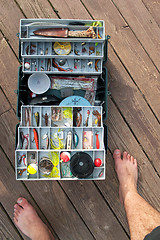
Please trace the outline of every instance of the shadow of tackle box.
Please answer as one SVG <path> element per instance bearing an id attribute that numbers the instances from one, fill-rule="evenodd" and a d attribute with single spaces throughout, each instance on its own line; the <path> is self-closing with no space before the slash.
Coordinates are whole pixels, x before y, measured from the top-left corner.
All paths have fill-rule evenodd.
<path id="1" fill-rule="evenodd" d="M 22 65 L 19 69 L 17 96 L 17 117 L 21 120 L 16 132 L 16 147 L 15 156 L 16 180 L 75 180 L 79 179 L 96 180 L 105 179 L 105 149 L 107 149 L 107 126 L 101 121 L 107 119 L 107 69 L 102 66 L 103 60 L 107 61 L 107 43 L 109 36 L 105 37 L 104 22 L 101 20 L 101 26 L 94 28 L 97 36 L 96 39 L 56 38 L 33 37 L 33 31 L 37 30 L 37 25 L 43 28 L 50 27 L 54 21 L 56 27 L 69 27 L 69 30 L 78 30 L 82 31 L 86 29 L 96 21 L 76 20 L 34 19 L 22 19 L 20 25 L 20 49 L 19 54 L 22 61 Z M 27 82 L 30 75 L 35 72 L 42 71 L 42 68 L 38 65 L 41 60 L 45 62 L 43 70 L 46 74 L 60 74 L 60 76 L 75 76 L 82 75 L 90 77 L 97 76 L 97 86 L 95 98 L 96 102 L 100 102 L 103 106 L 89 106 L 91 107 L 79 106 L 81 109 L 82 120 L 81 125 L 77 127 L 73 122 L 73 117 L 76 106 L 56 106 L 56 101 L 50 106 L 51 101 L 43 102 L 43 98 L 55 96 L 58 103 L 62 98 L 60 90 L 50 89 L 47 93 L 40 95 L 41 103 L 33 105 L 30 104 L 30 93 Z M 62 72 L 52 67 L 49 72 L 47 64 L 48 59 L 65 59 L 66 55 L 56 54 L 53 48 L 55 42 L 69 42 L 71 49 L 69 55 L 67 53 L 67 62 L 69 62 L 68 68 L 74 68 L 74 61 L 80 60 L 81 67 L 78 72 L 77 69 L 71 72 Z M 75 154 L 85 153 L 92 161 L 92 170 L 90 175 L 77 176 L 71 172 L 70 163 L 62 161 L 61 156 L 62 152 L 69 153 L 69 158 L 74 159 Z M 48 159 L 52 159 L 52 171 L 46 174 L 41 168 L 40 162 Z M 53 122 L 53 111 L 58 111 L 59 108 L 62 113 L 62 117 L 61 121 Z M 70 113 L 72 120 L 69 126 L 65 126 L 64 116 L 67 109 Z M 87 63 L 91 61 L 95 64 L 97 58 L 99 63 L 98 72 L 94 68 L 90 71 Z M 69 132 L 73 133 L 72 134 L 71 148 L 66 149 L 66 140 Z M 97 120 L 92 113 L 97 110 L 101 115 L 100 126 L 97 127 Z M 26 109 L 30 111 L 31 117 L 31 123 L 26 124 L 25 119 Z M 80 90 L 73 90 L 73 95 L 84 96 L 86 91 Z M 31 66 L 36 65 L 37 69 L 25 69 L 25 62 L 29 62 Z M 35 113 L 39 112 L 39 126 L 37 127 L 35 120 Z M 35 129 L 38 137 L 39 150 L 36 146 L 34 133 Z M 94 164 L 94 159 L 100 159 L 101 162 L 97 168 Z M 82 71 L 82 65 L 83 59 L 87 67 L 85 71 Z M 87 111 L 90 111 L 88 125 L 86 127 Z M 71 25 L 78 21 L 84 24 L 81 26 Z M 46 127 L 45 116 L 48 116 L 48 122 Z M 85 145 L 90 137 L 90 146 Z M 77 146 L 75 146 L 75 139 L 78 138 Z M 23 144 L 21 134 L 25 136 Z M 88 51 L 82 50 L 84 45 Z M 57 143 L 61 145 L 61 148 L 57 147 Z M 97 38 L 99 33 L 102 38 Z M 81 160 L 79 164 L 85 164 Z M 94 49 L 96 51 L 88 53 Z M 31 48 L 34 44 L 35 49 Z M 33 169 L 29 170 L 30 165 Z M 48 139 L 48 146 L 46 145 Z"/>

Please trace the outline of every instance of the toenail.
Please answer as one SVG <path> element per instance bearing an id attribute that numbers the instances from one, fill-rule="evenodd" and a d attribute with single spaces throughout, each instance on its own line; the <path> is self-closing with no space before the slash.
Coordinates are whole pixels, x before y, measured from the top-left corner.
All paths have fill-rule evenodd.
<path id="1" fill-rule="evenodd" d="M 115 154 L 119 154 L 121 152 L 119 151 L 115 151 Z"/>
<path id="2" fill-rule="evenodd" d="M 17 203 L 21 204 L 19 203 L 22 203 L 22 199 L 18 199 L 17 202 Z"/>

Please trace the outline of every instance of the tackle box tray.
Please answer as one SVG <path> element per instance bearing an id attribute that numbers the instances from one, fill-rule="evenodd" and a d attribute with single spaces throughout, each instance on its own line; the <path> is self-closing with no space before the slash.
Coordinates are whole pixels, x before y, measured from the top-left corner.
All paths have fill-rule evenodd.
<path id="1" fill-rule="evenodd" d="M 89 176 L 81 179 L 101 180 L 105 178 L 105 149 L 103 141 L 104 135 L 103 123 L 101 117 L 97 122 L 97 117 L 94 113 L 98 113 L 102 117 L 102 106 L 90 106 L 92 107 L 84 106 L 80 107 L 54 106 L 22 106 L 21 122 L 18 128 L 18 142 L 15 154 L 16 164 L 15 162 L 16 170 L 16 178 L 19 180 L 44 180 L 48 179 L 55 180 L 76 180 L 79 178 L 71 173 L 70 169 L 71 159 L 77 154 L 82 152 L 89 155 L 92 163 L 93 171 Z M 51 158 L 54 167 L 50 173 L 45 175 L 41 168 L 41 160 Z M 70 153 L 70 161 L 67 162 L 61 161 L 61 154 L 65 152 Z M 74 112 L 80 109 L 79 113 L 82 117 L 81 122 L 77 125 Z M 28 167 L 33 164 L 36 169 L 36 173 L 28 174 Z M 101 159 L 101 165 L 98 167 L 93 167 L 95 159 Z M 25 120 L 26 111 L 30 110 L 30 122 Z M 38 147 L 36 141 L 32 141 L 35 139 L 34 130 L 38 137 Z M 39 117 L 38 124 L 36 121 L 35 114 L 38 113 Z M 71 134 L 70 144 L 68 141 L 68 134 Z M 23 132 L 23 136 L 25 136 L 23 142 L 21 136 Z M 83 165 L 83 160 L 78 163 Z M 76 135 L 76 142 L 74 138 Z"/>
<path id="2" fill-rule="evenodd" d="M 68 74 L 68 73 L 72 74 L 99 75 L 102 71 L 102 66 L 104 54 L 104 46 L 106 38 L 105 35 L 105 28 L 104 21 L 85 20 L 49 19 L 22 19 L 20 23 L 19 40 L 20 38 L 20 59 L 22 62 L 22 71 L 29 74 L 29 73 L 40 72 L 42 71 L 48 74 L 52 73 L 57 74 Z M 91 26 L 95 34 L 95 38 L 89 37 L 55 37 L 36 35 L 34 34 L 37 30 L 42 32 L 43 30 L 52 31 L 58 29 L 60 29 L 74 32 L 79 31 L 87 31 Z"/>

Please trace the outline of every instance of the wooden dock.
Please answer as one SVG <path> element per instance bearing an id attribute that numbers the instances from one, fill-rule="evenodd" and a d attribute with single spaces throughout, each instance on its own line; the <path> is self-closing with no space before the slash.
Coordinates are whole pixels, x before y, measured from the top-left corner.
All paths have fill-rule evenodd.
<path id="1" fill-rule="evenodd" d="M 124 210 L 119 201 L 118 192 L 118 181 L 116 176 L 112 154 L 115 148 L 120 148 L 122 152 L 126 150 L 138 160 L 139 177 L 138 184 L 138 192 L 154 207 L 160 211 L 160 92 L 160 2 L 151 0 L 76 0 L 72 1 L 58 0 L 0 0 L 0 7 L 1 11 L 0 18 L 1 22 L 0 43 L 0 121 L 1 143 L 0 152 L 1 156 L 0 163 L 1 180 L 0 185 L 1 213 L 1 239 L 28 239 L 23 233 L 16 228 L 13 222 L 13 207 L 18 197 L 23 196 L 33 205 L 42 219 L 49 227 L 57 240 L 125 240 L 130 239 L 128 227 Z M 19 61 L 18 60 L 18 39 L 16 35 L 19 30 L 19 21 L 24 18 L 53 18 L 76 19 L 101 19 L 105 21 L 106 29 L 106 34 L 111 36 L 108 47 L 108 87 L 111 94 L 108 98 L 108 152 L 106 158 L 107 171 L 106 171 L 106 181 L 16 181 L 14 168 L 15 130 L 18 121 L 16 116 L 17 96 L 14 91 L 17 87 Z"/>

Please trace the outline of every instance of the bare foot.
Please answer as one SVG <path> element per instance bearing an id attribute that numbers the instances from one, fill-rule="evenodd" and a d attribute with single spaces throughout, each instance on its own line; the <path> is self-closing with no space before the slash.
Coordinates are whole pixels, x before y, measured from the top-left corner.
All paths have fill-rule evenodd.
<path id="1" fill-rule="evenodd" d="M 43 239 L 48 240 L 52 240 L 54 239 L 51 233 L 47 227 L 42 221 L 39 217 L 35 210 L 28 202 L 25 198 L 19 198 L 14 206 L 14 221 L 21 231 L 30 238 L 34 240 L 38 239 L 39 240 Z"/>
<path id="2" fill-rule="evenodd" d="M 136 158 L 135 160 L 133 156 L 131 156 L 126 152 L 123 153 L 123 159 L 121 159 L 121 153 L 119 149 L 116 149 L 114 152 L 113 156 L 115 161 L 115 170 L 116 170 L 120 185 L 119 188 L 119 194 L 121 203 L 123 204 L 124 201 L 127 194 L 127 193 L 132 191 L 137 192 L 137 182 L 138 176 L 137 163 Z"/>

